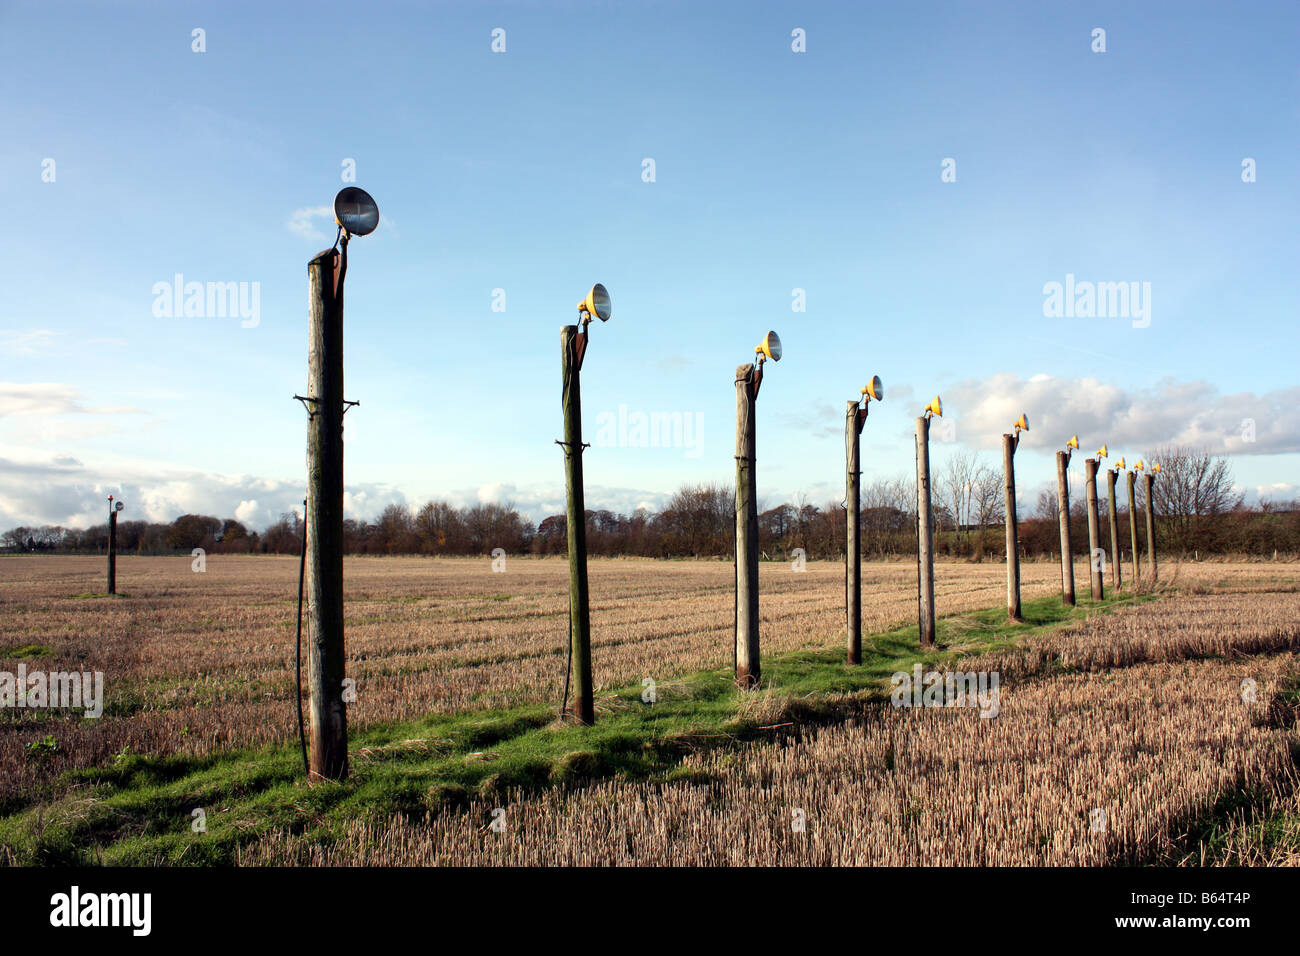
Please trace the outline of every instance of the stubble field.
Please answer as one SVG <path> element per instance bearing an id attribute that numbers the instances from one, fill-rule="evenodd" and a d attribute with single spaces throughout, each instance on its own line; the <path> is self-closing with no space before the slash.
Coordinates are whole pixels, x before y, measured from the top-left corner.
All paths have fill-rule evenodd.
<path id="1" fill-rule="evenodd" d="M 778 701 L 771 714 L 780 738 L 688 752 L 668 780 L 597 779 L 527 792 L 499 785 L 436 812 L 350 819 L 325 838 L 303 825 L 269 826 L 237 844 L 242 863 L 1014 863 L 1081 864 L 1185 856 L 1188 823 L 1242 789 L 1293 800 L 1296 652 L 1300 650 L 1300 564 L 1171 563 L 1163 567 L 1160 597 L 986 649 L 972 641 L 961 669 L 998 670 L 1004 681 L 1002 715 L 989 722 L 970 709 L 899 710 L 857 698 L 850 718 L 801 726 Z M 0 668 L 103 671 L 106 709 L 98 721 L 58 712 L 10 711 L 0 717 L 0 802 L 17 812 L 71 769 L 109 766 L 123 755 L 201 755 L 296 740 L 292 692 L 297 559 L 212 556 L 201 574 L 184 558 L 121 558 L 116 599 L 102 597 L 102 558 L 0 558 Z M 500 574 L 489 559 L 349 558 L 346 564 L 348 673 L 357 683 L 348 718 L 354 730 L 443 713 L 558 702 L 564 682 L 568 567 L 563 560 L 510 559 Z M 613 706 L 611 689 L 730 666 L 733 596 L 729 562 L 591 561 L 592 624 L 598 704 Z M 810 561 L 804 573 L 778 562 L 761 568 L 764 655 L 822 652 L 842 646 L 843 566 Z M 864 565 L 864 634 L 878 634 L 915 621 L 915 565 L 899 562 Z M 956 563 L 937 566 L 937 611 L 953 615 L 1002 605 L 1004 566 Z M 1229 857 L 1286 862 L 1289 844 L 1260 834 L 1244 816 L 1232 828 Z M 1022 572 L 1026 601 L 1059 593 L 1059 566 L 1028 562 Z M 484 826 L 504 806 L 511 826 L 501 835 Z M 56 745 L 32 760 L 32 743 L 51 739 Z M 1075 581 L 1086 595 L 1086 566 L 1078 564 Z M 1243 699 L 1246 678 L 1259 687 L 1252 702 Z M 807 821 L 802 830 L 790 826 L 796 809 Z M 1099 808 L 1108 825 L 1092 830 Z"/>
<path id="2" fill-rule="evenodd" d="M 47 653 L 28 658 L 28 667 L 104 672 L 106 711 L 102 720 L 27 714 L 0 733 L 0 799 L 66 767 L 94 765 L 127 748 L 136 753 L 191 753 L 287 740 L 297 735 L 292 698 L 298 559 L 290 557 L 212 556 L 202 573 L 192 571 L 190 558 L 120 557 L 117 598 L 102 597 L 104 560 L 91 557 L 0 558 L 0 670 L 14 670 L 20 660 L 5 653 L 34 645 Z M 354 727 L 440 712 L 559 700 L 563 692 L 567 642 L 567 562 L 562 559 L 508 559 L 505 572 L 493 572 L 491 559 L 349 558 L 345 567 L 347 673 L 357 684 L 348 718 Z M 734 571 L 728 561 L 592 560 L 589 573 L 596 691 L 731 664 Z M 762 564 L 762 644 L 771 652 L 831 646 L 842 639 L 843 566 L 811 560 L 800 574 L 787 563 Z M 873 563 L 864 568 L 864 633 L 884 630 L 915 618 L 915 564 Z M 996 606 L 1004 596 L 1004 568 L 996 564 L 941 564 L 936 585 L 939 614 Z M 1027 563 L 1023 572 L 1025 597 L 1047 594 L 1060 586 L 1058 566 Z M 22 758 L 26 744 L 55 732 L 61 749 L 38 765 Z"/>

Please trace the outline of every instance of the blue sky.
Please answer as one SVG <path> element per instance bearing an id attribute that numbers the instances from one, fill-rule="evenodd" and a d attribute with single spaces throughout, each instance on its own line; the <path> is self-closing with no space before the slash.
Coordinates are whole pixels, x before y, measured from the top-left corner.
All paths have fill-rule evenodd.
<path id="1" fill-rule="evenodd" d="M 346 373 L 348 503 L 354 516 L 372 517 L 388 502 L 511 500 L 536 518 L 562 509 L 559 330 L 593 281 L 610 288 L 615 318 L 595 329 L 582 380 L 588 441 L 601 414 L 682 412 L 700 425 L 693 448 L 597 447 L 586 453 L 588 507 L 657 507 L 681 483 L 733 480 L 734 371 L 770 327 L 785 341 L 783 362 L 768 369 L 759 403 L 759 492 L 766 505 L 801 494 L 818 503 L 842 498 L 843 405 L 875 373 L 888 389 L 863 434 L 867 480 L 912 470 L 912 422 L 929 396 L 941 393 L 954 430 L 933 457 L 974 449 L 993 463 L 998 436 L 1023 409 L 1033 425 L 1020 450 L 1022 496 L 1052 477 L 1051 453 L 1072 433 L 1133 457 L 1175 440 L 1227 453 L 1248 496 L 1294 497 L 1300 460 L 1296 265 L 1300 170 L 1300 9 L 1294 5 L 905 3 L 0 4 L 0 195 L 12 223 L 0 238 L 0 524 L 98 521 L 105 493 L 123 494 L 135 516 L 165 521 L 185 511 L 235 515 L 260 528 L 303 496 L 306 414 L 289 396 L 306 388 L 306 260 L 334 240 L 328 207 L 349 158 L 384 215 L 379 231 L 353 242 L 347 286 Z M 232 317 L 157 317 L 153 288 L 180 273 L 188 281 L 257 283 L 261 308 L 253 328 Z M 1074 280 L 1149 284 L 1149 325 L 1121 317 L 1047 317 L 1044 286 Z M 1093 52 L 1093 29 L 1105 29 L 1106 52 Z M 806 53 L 792 51 L 793 30 L 806 32 Z M 1256 182 L 1241 181 L 1245 158 L 1255 160 Z M 505 53 L 491 51 L 495 28 L 505 30 Z"/>

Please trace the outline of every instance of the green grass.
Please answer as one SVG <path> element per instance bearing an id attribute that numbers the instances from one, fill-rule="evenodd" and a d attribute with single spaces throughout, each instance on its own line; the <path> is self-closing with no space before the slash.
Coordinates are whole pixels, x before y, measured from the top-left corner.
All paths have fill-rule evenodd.
<path id="1" fill-rule="evenodd" d="M 54 650 L 48 646 L 34 643 L 30 643 L 25 645 L 0 649 L 0 659 L 28 659 L 53 656 Z"/>
<path id="2" fill-rule="evenodd" d="M 473 794 L 491 799 L 513 788 L 532 791 L 605 777 L 654 781 L 688 778 L 681 759 L 691 751 L 792 734 L 799 728 L 845 719 L 870 699 L 887 697 L 889 676 L 917 664 L 939 665 L 970 653 L 998 650 L 1096 613 L 1150 598 L 1144 595 L 1063 607 L 1058 597 L 1025 602 L 1023 624 L 1008 624 L 1002 607 L 939 620 L 936 650 L 922 654 L 914 625 L 864 638 L 862 666 L 846 667 L 841 649 L 771 655 L 763 661 L 763 690 L 737 692 L 729 670 L 702 671 L 658 682 L 656 703 L 643 703 L 640 683 L 606 693 L 597 700 L 597 723 L 588 729 L 557 721 L 553 704 L 444 714 L 352 732 L 350 742 L 352 776 L 344 784 L 305 785 L 298 741 L 269 748 L 223 752 L 203 757 L 118 755 L 109 766 L 65 773 L 44 801 L 0 818 L 0 854 L 23 864 L 219 864 L 232 862 L 237 846 L 270 829 L 284 827 L 323 840 L 353 819 L 387 820 L 394 813 L 421 815 L 464 805 Z M 207 833 L 193 833 L 191 812 L 205 810 Z"/>

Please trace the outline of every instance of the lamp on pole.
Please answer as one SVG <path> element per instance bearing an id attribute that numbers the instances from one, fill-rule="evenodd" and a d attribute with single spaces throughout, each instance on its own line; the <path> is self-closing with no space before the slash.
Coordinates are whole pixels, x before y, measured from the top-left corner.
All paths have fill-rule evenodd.
<path id="1" fill-rule="evenodd" d="M 934 599 L 933 528 L 932 502 L 929 457 L 929 423 L 932 416 L 942 416 L 941 398 L 936 395 L 915 421 L 917 481 L 918 594 L 918 630 L 920 646 L 927 648 L 934 647 L 936 632 Z"/>
<path id="2" fill-rule="evenodd" d="M 591 664 L 589 602 L 585 532 L 585 504 L 582 459 L 583 448 L 581 422 L 580 372 L 589 342 L 589 329 L 593 316 L 604 322 L 612 316 L 611 300 L 605 287 L 597 282 L 578 305 L 579 324 L 561 327 L 563 385 L 562 400 L 565 438 L 559 443 L 565 451 L 566 513 L 570 586 L 568 667 L 561 716 L 571 718 L 581 725 L 594 725 L 594 702 Z M 570 686 L 573 692 L 573 703 L 569 703 Z"/>
<path id="3" fill-rule="evenodd" d="M 782 344 L 776 332 L 770 330 L 754 351 L 754 360 L 737 368 L 735 376 L 737 407 L 736 449 L 735 548 L 735 610 L 734 681 L 742 689 L 757 689 L 761 680 L 759 625 L 758 558 L 759 552 L 755 460 L 755 407 L 766 360 L 779 361 L 782 356 Z"/>
<path id="4" fill-rule="evenodd" d="M 1121 564 L 1119 545 L 1116 486 L 1118 476 L 1126 467 L 1125 458 L 1121 456 L 1114 469 L 1107 468 L 1107 482 L 1108 510 L 1111 551 L 1112 585 L 1115 590 L 1119 592 L 1122 583 Z"/>
<path id="5" fill-rule="evenodd" d="M 883 401 L 883 385 L 879 376 L 874 376 L 871 382 L 860 390 L 861 398 L 847 402 L 845 429 L 846 449 L 846 500 L 847 522 L 846 545 L 846 594 L 847 662 L 850 666 L 861 663 L 861 560 L 860 535 L 860 435 L 867 417 L 870 400 Z"/>
<path id="6" fill-rule="evenodd" d="M 1020 432 L 1029 430 L 1027 415 L 1023 413 L 1013 426 L 1013 433 L 1002 435 L 1005 480 L 1004 499 L 1005 525 L 1005 542 L 1007 558 L 1007 605 L 1009 622 L 1018 622 L 1022 621 L 1022 611 L 1020 585 L 1020 571 L 1018 547 L 1018 527 L 1014 467 L 1014 455 L 1020 439 Z"/>
<path id="7" fill-rule="evenodd" d="M 119 499 L 115 500 L 114 496 L 110 494 L 108 498 L 108 532 L 107 555 L 107 595 L 116 595 L 116 544 L 118 513 L 124 509 L 124 503 Z"/>
<path id="8" fill-rule="evenodd" d="M 1056 453 L 1058 488 L 1058 515 L 1061 551 L 1063 604 L 1070 606 L 1076 605 L 1074 583 L 1074 576 L 1070 522 L 1070 510 L 1068 476 L 1068 466 L 1073 451 L 1080 447 L 1077 433 L 1066 444 L 1065 449 Z"/>
<path id="9" fill-rule="evenodd" d="M 358 187 L 346 187 L 335 196 L 334 209 L 338 230 L 335 245 L 309 260 L 308 396 L 293 396 L 308 410 L 308 492 L 305 521 L 306 538 L 305 563 L 310 638 L 308 656 L 310 742 L 309 779 L 339 781 L 348 777 L 347 722 L 343 686 L 345 663 L 343 575 L 344 467 L 343 419 L 348 407 L 358 404 L 344 399 L 343 327 L 345 282 L 350 238 L 371 234 L 379 224 L 379 211 L 373 197 Z"/>

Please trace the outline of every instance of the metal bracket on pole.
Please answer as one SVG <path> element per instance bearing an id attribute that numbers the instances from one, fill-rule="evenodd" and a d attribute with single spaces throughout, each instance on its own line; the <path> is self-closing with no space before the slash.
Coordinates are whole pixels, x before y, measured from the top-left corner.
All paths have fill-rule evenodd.
<path id="1" fill-rule="evenodd" d="M 308 403 L 316 403 L 319 401 L 316 397 L 310 396 L 301 396 L 296 394 L 291 397 L 301 402 L 308 413 L 309 417 L 309 421 L 313 420 L 317 412 L 310 407 Z M 345 415 L 351 407 L 360 405 L 360 401 L 352 401 L 344 400 L 343 414 Z"/>
<path id="2" fill-rule="evenodd" d="M 566 458 L 570 457 L 572 453 L 571 448 L 571 443 L 560 440 L 555 440 L 555 444 L 560 445 L 565 449 Z M 580 455 L 587 448 L 591 447 L 590 443 L 583 442 L 578 450 Z"/>

